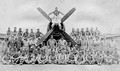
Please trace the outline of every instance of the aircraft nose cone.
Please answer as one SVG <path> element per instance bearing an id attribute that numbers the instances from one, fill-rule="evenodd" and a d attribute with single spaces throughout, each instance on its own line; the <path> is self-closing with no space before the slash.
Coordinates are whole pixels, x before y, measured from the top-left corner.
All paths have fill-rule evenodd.
<path id="1" fill-rule="evenodd" d="M 54 24 L 53 28 L 55 29 L 59 29 L 60 28 L 59 24 L 55 23 L 57 24 Z"/>

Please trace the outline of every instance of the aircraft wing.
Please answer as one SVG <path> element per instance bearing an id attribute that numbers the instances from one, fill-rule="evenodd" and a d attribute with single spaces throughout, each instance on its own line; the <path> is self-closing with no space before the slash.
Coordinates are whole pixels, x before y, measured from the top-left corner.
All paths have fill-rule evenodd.
<path id="1" fill-rule="evenodd" d="M 73 8 L 66 14 L 65 15 L 61 20 L 62 24 L 73 12 L 77 9 Z"/>
<path id="2" fill-rule="evenodd" d="M 62 30 L 59 31 L 65 35 L 63 36 L 67 36 L 65 37 L 70 40 L 74 46 L 75 45 L 77 44 L 67 33 Z"/>
<path id="3" fill-rule="evenodd" d="M 38 45 L 46 39 L 53 31 L 53 29 L 52 29 L 44 35 L 41 39 L 37 41 L 37 45 Z"/>
<path id="4" fill-rule="evenodd" d="M 52 21 L 50 17 L 39 7 L 36 9 L 46 18 L 50 21 Z"/>

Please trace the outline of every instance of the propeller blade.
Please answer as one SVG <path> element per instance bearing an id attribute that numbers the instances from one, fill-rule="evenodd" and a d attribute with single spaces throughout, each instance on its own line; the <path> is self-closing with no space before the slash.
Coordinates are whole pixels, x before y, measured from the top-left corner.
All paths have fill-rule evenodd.
<path id="1" fill-rule="evenodd" d="M 74 46 L 75 45 L 77 44 L 66 32 L 62 30 L 59 31 L 65 35 L 63 36 L 67 36 L 65 37 L 70 40 Z"/>
<path id="2" fill-rule="evenodd" d="M 52 21 L 50 17 L 39 7 L 36 9 L 46 18 L 50 21 Z"/>
<path id="3" fill-rule="evenodd" d="M 62 24 L 73 12 L 77 9 L 73 8 L 72 8 L 61 20 Z"/>
<path id="4" fill-rule="evenodd" d="M 38 45 L 46 39 L 53 31 L 53 29 L 52 29 L 44 35 L 41 39 L 37 41 L 37 45 Z"/>

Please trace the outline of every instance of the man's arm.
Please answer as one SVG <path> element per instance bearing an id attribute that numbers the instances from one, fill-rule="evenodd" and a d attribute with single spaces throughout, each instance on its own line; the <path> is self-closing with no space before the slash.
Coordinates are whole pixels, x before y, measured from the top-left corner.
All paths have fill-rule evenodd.
<path id="1" fill-rule="evenodd" d="M 63 13 L 59 11 L 60 14 L 65 15 Z"/>
<path id="2" fill-rule="evenodd" d="M 52 12 L 47 15 L 49 16 L 54 12 Z"/>

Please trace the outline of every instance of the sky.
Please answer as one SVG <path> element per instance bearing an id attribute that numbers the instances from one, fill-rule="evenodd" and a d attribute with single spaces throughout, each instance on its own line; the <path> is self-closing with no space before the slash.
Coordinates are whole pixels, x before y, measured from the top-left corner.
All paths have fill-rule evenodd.
<path id="1" fill-rule="evenodd" d="M 63 12 L 65 15 L 71 8 L 75 7 L 76 9 L 76 10 L 64 23 L 66 28 L 66 32 L 69 33 L 71 32 L 72 28 L 80 28 L 78 29 L 85 28 L 89 28 L 93 27 L 95 30 L 95 26 L 96 28 L 97 26 L 101 33 L 119 34 L 120 34 L 120 0 L 0 0 L 0 33 L 6 33 L 8 27 L 11 27 L 11 30 L 13 30 L 13 27 L 17 27 L 18 28 L 22 27 L 24 31 L 27 27 L 29 29 L 33 28 L 36 33 L 36 29 L 39 28 L 42 33 L 46 33 L 47 27 L 47 26 L 49 22 L 46 18 L 41 15 L 37 9 L 37 7 L 39 7 L 41 8 L 48 14 L 53 11 L 55 7 L 58 7 L 59 11 Z"/>

